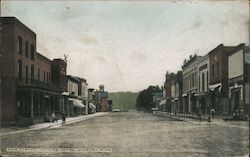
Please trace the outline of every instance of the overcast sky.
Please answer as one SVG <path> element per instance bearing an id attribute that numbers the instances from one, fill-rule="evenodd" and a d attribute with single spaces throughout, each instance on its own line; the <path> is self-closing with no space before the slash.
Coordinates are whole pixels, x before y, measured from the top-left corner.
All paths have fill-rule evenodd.
<path id="1" fill-rule="evenodd" d="M 240 1 L 159 1 L 155 2 L 151 1 L 43 1 L 2 1 L 2 7 L 1 12 L 2 16 L 15 16 L 22 22 L 37 34 L 37 51 L 51 59 L 56 58 L 63 58 L 63 54 L 68 54 L 68 74 L 82 77 L 87 79 L 90 88 L 98 88 L 98 84 L 104 84 L 106 90 L 111 92 L 120 91 L 139 91 L 151 85 L 163 85 L 165 75 L 166 71 L 175 72 L 180 69 L 184 59 L 193 54 L 204 55 L 221 43 L 225 45 L 237 45 L 240 43 L 249 43 L 249 2 L 246 0 Z"/>

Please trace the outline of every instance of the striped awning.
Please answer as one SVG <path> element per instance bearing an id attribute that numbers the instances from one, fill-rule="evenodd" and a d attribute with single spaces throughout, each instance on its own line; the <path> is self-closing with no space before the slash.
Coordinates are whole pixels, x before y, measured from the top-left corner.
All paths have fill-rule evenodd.
<path id="1" fill-rule="evenodd" d="M 162 105 L 166 104 L 166 100 L 164 99 L 159 105 L 161 106 Z"/>
<path id="2" fill-rule="evenodd" d="M 79 107 L 82 108 L 86 106 L 82 103 L 82 101 L 77 99 L 69 98 L 69 100 L 73 102 L 73 106 L 75 107 Z"/>
<path id="3" fill-rule="evenodd" d="M 93 109 L 97 108 L 96 107 L 94 104 L 90 103 L 89 102 L 89 107 Z"/>

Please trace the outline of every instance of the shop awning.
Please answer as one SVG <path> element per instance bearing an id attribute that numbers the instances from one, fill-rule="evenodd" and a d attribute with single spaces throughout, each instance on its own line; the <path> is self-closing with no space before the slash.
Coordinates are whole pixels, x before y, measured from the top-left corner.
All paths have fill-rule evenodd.
<path id="1" fill-rule="evenodd" d="M 159 109 L 157 108 L 152 108 L 152 111 L 157 111 Z"/>
<path id="2" fill-rule="evenodd" d="M 69 93 L 67 92 L 63 92 L 62 95 L 67 96 L 69 96 Z"/>
<path id="3" fill-rule="evenodd" d="M 195 96 L 201 96 L 205 95 L 204 91 L 203 93 L 195 93 L 194 97 Z"/>
<path id="4" fill-rule="evenodd" d="M 166 104 L 166 100 L 164 99 L 159 105 L 161 106 L 162 105 Z"/>
<path id="5" fill-rule="evenodd" d="M 182 94 L 182 98 L 183 97 L 187 96 L 187 93 L 183 93 L 185 94 Z"/>
<path id="6" fill-rule="evenodd" d="M 209 85 L 209 89 L 211 89 L 213 91 L 217 88 L 219 87 L 219 91 L 221 89 L 222 83 L 216 83 L 218 84 Z"/>
<path id="7" fill-rule="evenodd" d="M 81 102 L 81 100 L 70 98 L 68 99 L 71 101 L 73 101 L 73 105 L 74 107 L 78 107 L 82 108 L 86 106 Z"/>
<path id="8" fill-rule="evenodd" d="M 89 107 L 93 109 L 97 108 L 96 107 L 94 104 L 90 103 L 89 102 Z"/>

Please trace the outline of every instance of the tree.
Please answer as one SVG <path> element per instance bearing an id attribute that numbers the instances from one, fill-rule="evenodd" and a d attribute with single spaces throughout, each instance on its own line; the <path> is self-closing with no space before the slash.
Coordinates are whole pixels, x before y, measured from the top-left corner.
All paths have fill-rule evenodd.
<path id="1" fill-rule="evenodd" d="M 158 87 L 160 86 L 149 86 L 148 88 L 140 92 L 136 100 L 136 106 L 137 110 L 142 111 L 152 112 L 151 111 L 151 109 L 156 106 L 155 105 L 153 102 L 153 93 L 159 93 L 163 91 Z"/>

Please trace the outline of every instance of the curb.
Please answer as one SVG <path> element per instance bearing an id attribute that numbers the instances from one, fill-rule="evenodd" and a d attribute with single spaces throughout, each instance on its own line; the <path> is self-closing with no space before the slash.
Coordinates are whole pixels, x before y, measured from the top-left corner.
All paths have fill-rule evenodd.
<path id="1" fill-rule="evenodd" d="M 61 123 L 52 124 L 54 123 L 51 124 L 51 125 L 43 127 L 37 128 L 31 128 L 22 130 L 14 131 L 3 133 L 0 134 L 0 137 L 7 136 L 5 135 L 10 135 L 14 134 L 21 133 L 29 131 L 32 131 L 44 129 L 61 128 L 59 127 L 63 126 Z M 103 112 L 103 113 L 87 117 L 84 116 L 83 115 L 81 120 L 80 118 L 75 120 L 70 121 L 64 125 L 64 127 L 66 125 L 67 125 L 82 121 L 97 117 L 105 115 L 106 115 L 110 112 Z"/>

